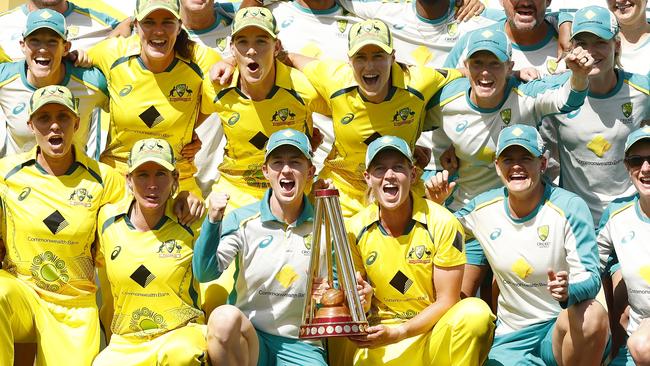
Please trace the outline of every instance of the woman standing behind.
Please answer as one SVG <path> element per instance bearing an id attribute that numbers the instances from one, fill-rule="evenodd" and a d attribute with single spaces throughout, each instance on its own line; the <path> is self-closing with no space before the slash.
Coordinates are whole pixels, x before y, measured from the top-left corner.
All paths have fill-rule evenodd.
<path id="1" fill-rule="evenodd" d="M 203 71 L 220 58 L 216 51 L 196 44 L 188 39 L 187 32 L 181 28 L 178 0 L 140 0 L 137 6 L 135 20 L 136 35 L 126 38 L 116 38 L 105 40 L 88 51 L 93 64 L 102 70 L 106 76 L 111 100 L 111 119 L 108 144 L 101 157 L 101 161 L 115 167 L 121 172 L 127 171 L 127 154 L 135 142 L 146 136 L 168 140 L 178 158 L 178 164 L 180 191 L 193 192 L 196 197 L 202 197 L 193 176 L 196 170 L 192 163 L 193 156 L 196 151 L 187 151 L 181 156 L 181 150 L 192 141 L 194 128 L 205 118 L 199 114 Z"/>
<path id="2" fill-rule="evenodd" d="M 191 266 L 195 236 L 198 227 L 191 228 L 179 223 L 172 211 L 172 197 L 178 188 L 179 173 L 176 169 L 173 149 L 164 139 L 147 139 L 136 142 L 131 151 L 128 162 L 127 186 L 134 196 L 115 205 L 109 205 L 100 211 L 99 249 L 96 263 L 102 268 L 111 286 L 103 285 L 104 305 L 102 312 L 112 315 L 110 344 L 98 356 L 93 365 L 139 364 L 144 365 L 203 365 L 206 361 L 205 326 L 198 324 L 203 323 L 203 313 L 198 307 L 198 285 L 194 280 Z"/>

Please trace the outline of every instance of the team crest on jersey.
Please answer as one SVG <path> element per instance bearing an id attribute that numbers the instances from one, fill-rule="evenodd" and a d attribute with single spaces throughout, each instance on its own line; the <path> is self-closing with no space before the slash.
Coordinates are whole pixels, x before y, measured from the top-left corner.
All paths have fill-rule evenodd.
<path id="1" fill-rule="evenodd" d="M 248 186 L 252 187 L 263 188 L 267 188 L 269 185 L 261 170 L 261 165 L 257 164 L 250 164 L 247 170 L 243 173 L 242 177 L 245 181 Z"/>
<path id="2" fill-rule="evenodd" d="M 311 255 L 311 251 L 313 242 L 313 237 L 312 233 L 310 233 L 303 238 L 303 243 L 305 247 L 306 248 L 302 250 L 302 254 L 306 256 L 307 256 Z"/>
<path id="3" fill-rule="evenodd" d="M 407 258 L 409 264 L 426 264 L 431 262 L 431 258 L 432 252 L 424 245 L 418 245 L 414 247 L 411 247 L 408 253 Z"/>
<path id="4" fill-rule="evenodd" d="M 186 84 L 177 84 L 169 91 L 168 99 L 173 102 L 178 101 L 191 101 L 193 92 Z"/>
<path id="5" fill-rule="evenodd" d="M 161 243 L 158 248 L 157 253 L 159 256 L 159 258 L 167 258 L 171 257 L 176 258 L 180 258 L 181 256 L 180 252 L 182 248 L 180 244 L 179 245 L 175 239 L 170 239 L 172 240 L 167 240 Z"/>
<path id="6" fill-rule="evenodd" d="M 93 198 L 94 198 L 86 188 L 77 188 L 70 194 L 69 199 L 70 205 L 75 206 L 79 206 L 90 207 L 92 203 Z"/>
<path id="7" fill-rule="evenodd" d="M 220 38 L 216 40 L 216 46 L 219 50 L 220 52 L 224 52 L 226 48 L 227 44 L 227 38 Z"/>
<path id="8" fill-rule="evenodd" d="M 337 27 L 340 33 L 344 33 L 346 31 L 348 24 L 348 20 L 344 19 L 339 19 L 341 20 L 337 20 Z"/>
<path id="9" fill-rule="evenodd" d="M 408 107 L 406 107 L 401 109 L 396 112 L 395 113 L 393 117 L 393 122 L 394 126 L 399 126 L 403 125 L 408 124 L 414 121 L 415 112 Z"/>
<path id="10" fill-rule="evenodd" d="M 70 25 L 72 26 L 68 26 L 67 31 L 67 36 L 68 40 L 70 40 L 78 36 L 80 30 L 78 26 Z"/>
<path id="11" fill-rule="evenodd" d="M 623 104 L 622 104 L 621 108 L 624 116 L 627 118 L 628 118 L 632 115 L 633 111 L 633 106 L 631 102 L 627 102 Z"/>
<path id="12" fill-rule="evenodd" d="M 119 95 L 122 97 L 126 96 L 127 95 L 132 91 L 133 87 L 132 85 L 128 84 L 127 84 L 119 91 Z"/>
<path id="13" fill-rule="evenodd" d="M 294 123 L 295 121 L 296 114 L 291 111 L 287 108 L 283 108 L 278 110 L 273 114 L 271 122 L 275 126 L 290 125 Z"/>
<path id="14" fill-rule="evenodd" d="M 547 239 L 549 234 L 549 227 L 548 225 L 544 225 L 537 228 L 537 231 L 539 239 L 543 241 Z"/>
<path id="15" fill-rule="evenodd" d="M 227 121 L 227 123 L 229 126 L 233 126 L 234 125 L 238 122 L 240 118 L 240 114 L 238 112 L 234 112 L 231 116 Z"/>
<path id="16" fill-rule="evenodd" d="M 376 251 L 372 251 L 368 257 L 367 258 L 365 263 L 367 264 L 365 265 L 372 265 L 376 260 L 378 256 L 378 254 Z"/>
<path id="17" fill-rule="evenodd" d="M 447 34 L 452 37 L 455 37 L 458 33 L 458 24 L 455 22 L 454 22 L 447 25 Z"/>
<path id="18" fill-rule="evenodd" d="M 344 125 L 346 125 L 350 123 L 355 117 L 356 116 L 352 113 L 346 113 L 341 119 L 340 123 Z"/>
<path id="19" fill-rule="evenodd" d="M 22 201 L 26 199 L 31 192 L 31 188 L 29 187 L 25 187 L 21 192 L 18 197 L 18 201 Z"/>
<path id="20" fill-rule="evenodd" d="M 65 262 L 50 251 L 47 251 L 34 257 L 30 269 L 31 274 L 36 283 L 36 285 L 48 291 L 56 292 L 69 281 L 69 278 L 67 266 Z"/>
<path id="21" fill-rule="evenodd" d="M 507 125 L 511 122 L 511 115 L 512 113 L 510 108 L 506 108 L 508 109 L 505 109 L 500 112 L 500 116 L 503 122 Z"/>
<path id="22" fill-rule="evenodd" d="M 546 241 L 549 235 L 549 225 L 538 226 L 537 230 L 538 238 L 542 241 L 536 243 L 539 248 L 548 248 L 551 244 L 547 241 Z"/>

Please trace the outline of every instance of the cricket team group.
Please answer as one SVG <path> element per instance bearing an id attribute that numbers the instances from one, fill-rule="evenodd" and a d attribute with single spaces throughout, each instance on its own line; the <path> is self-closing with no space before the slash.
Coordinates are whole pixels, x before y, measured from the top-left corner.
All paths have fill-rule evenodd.
<path id="1" fill-rule="evenodd" d="M 29 0 L 0 15 L 0 137 L 0 366 L 8 365 L 316 365 L 354 366 L 395 365 L 650 365 L 650 8 L 647 0 L 500 0 L 320 0 L 216 2 L 212 0 L 122 0 L 110 1 Z M 352 262 L 358 298 L 370 325 L 362 335 L 316 339 L 299 338 L 305 300 L 320 301 L 342 275 L 335 264 L 332 278 L 310 275 L 311 256 L 331 257 L 325 235 L 315 235 L 316 191 L 337 190 Z"/>

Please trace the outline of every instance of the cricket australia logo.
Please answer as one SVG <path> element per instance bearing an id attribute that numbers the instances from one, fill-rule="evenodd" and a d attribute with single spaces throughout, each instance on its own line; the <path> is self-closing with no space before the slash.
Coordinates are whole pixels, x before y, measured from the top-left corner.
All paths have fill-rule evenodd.
<path id="1" fill-rule="evenodd" d="M 337 26 L 338 30 L 340 33 L 344 33 L 346 31 L 348 24 L 348 20 L 344 19 L 339 19 L 341 20 L 337 20 Z"/>
<path id="2" fill-rule="evenodd" d="M 170 91 L 168 97 L 169 101 L 191 101 L 193 92 L 186 84 L 176 84 Z"/>
<path id="3" fill-rule="evenodd" d="M 427 248 L 423 245 L 418 245 L 414 247 L 411 247 L 406 258 L 409 264 L 426 264 L 431 262 L 431 258 L 432 252 Z"/>
<path id="4" fill-rule="evenodd" d="M 77 188 L 71 193 L 69 197 L 69 201 L 70 205 L 75 206 L 79 206 L 90 207 L 92 203 L 93 198 L 94 198 L 86 188 Z"/>
<path id="5" fill-rule="evenodd" d="M 274 126 L 289 125 L 293 124 L 295 121 L 296 114 L 291 111 L 287 108 L 283 108 L 278 110 L 273 114 L 271 122 Z"/>
<path id="6" fill-rule="evenodd" d="M 621 108 L 624 116 L 627 118 L 628 118 L 632 115 L 633 111 L 633 106 L 631 102 L 627 102 L 627 103 L 622 104 Z"/>
<path id="7" fill-rule="evenodd" d="M 176 258 L 180 258 L 181 256 L 180 252 L 182 248 L 177 242 L 176 240 L 173 239 L 162 242 L 158 248 L 157 254 L 159 254 L 159 258 L 167 258 L 171 257 Z"/>
<path id="8" fill-rule="evenodd" d="M 415 112 L 408 107 L 399 110 L 394 114 L 393 118 L 393 122 L 394 126 L 399 126 L 403 125 L 408 124 L 414 121 L 415 117 Z"/>
<path id="9" fill-rule="evenodd" d="M 454 22 L 447 25 L 447 34 L 452 38 L 456 37 L 458 34 L 458 24 L 455 22 Z"/>
<path id="10" fill-rule="evenodd" d="M 539 248 L 548 248 L 551 244 L 547 241 L 546 241 L 549 235 L 549 225 L 542 225 L 544 226 L 540 226 L 537 228 L 537 232 L 538 238 L 542 241 L 536 243 Z"/>
<path id="11" fill-rule="evenodd" d="M 507 125 L 511 122 L 511 115 L 512 113 L 510 108 L 506 108 L 508 109 L 505 109 L 500 112 L 500 116 L 503 122 Z"/>

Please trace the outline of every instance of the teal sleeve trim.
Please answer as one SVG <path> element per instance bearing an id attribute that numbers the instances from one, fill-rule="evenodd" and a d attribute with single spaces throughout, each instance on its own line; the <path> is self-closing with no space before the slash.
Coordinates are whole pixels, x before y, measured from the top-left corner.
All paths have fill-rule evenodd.
<path id="1" fill-rule="evenodd" d="M 484 266 L 489 264 L 483 250 L 478 240 L 476 239 L 470 239 L 465 244 L 465 248 L 467 260 L 467 264 L 471 265 L 480 266 Z"/>
<path id="2" fill-rule="evenodd" d="M 601 286 L 599 267 L 599 260 L 593 220 L 587 204 L 581 198 L 571 195 L 566 203 L 562 208 L 567 216 L 567 218 L 576 241 L 576 248 L 579 260 L 585 269 L 589 274 L 588 278 L 580 282 L 569 284 L 569 299 L 565 302 L 560 302 L 561 308 L 566 308 L 575 304 L 586 300 L 595 298 Z"/>
<path id="3" fill-rule="evenodd" d="M 207 216 L 202 225 L 200 234 L 195 244 L 192 262 L 192 267 L 194 275 L 200 282 L 208 282 L 218 278 L 221 274 L 218 264 L 217 255 L 217 249 L 220 242 L 221 221 L 211 224 Z"/>
<path id="4" fill-rule="evenodd" d="M 560 25 L 565 22 L 573 22 L 573 14 L 567 11 L 560 11 L 558 17 L 558 24 L 560 24 Z"/>
<path id="5" fill-rule="evenodd" d="M 77 78 L 81 80 L 85 83 L 93 86 L 101 91 L 108 99 L 109 95 L 107 81 L 104 75 L 101 70 L 95 67 L 89 68 L 85 68 L 77 67 L 73 66 L 71 62 L 66 62 L 66 67 L 70 67 L 71 73 Z"/>
<path id="6" fill-rule="evenodd" d="M 463 77 L 452 81 L 448 84 L 444 86 L 433 95 L 431 99 L 427 103 L 426 110 L 428 110 L 455 96 L 457 96 L 469 89 L 469 81 L 467 78 Z"/>
<path id="7" fill-rule="evenodd" d="M 0 63 L 0 84 L 8 80 L 17 75 L 21 75 L 21 67 L 24 67 L 25 63 L 24 61 L 19 61 L 15 62 Z"/>

